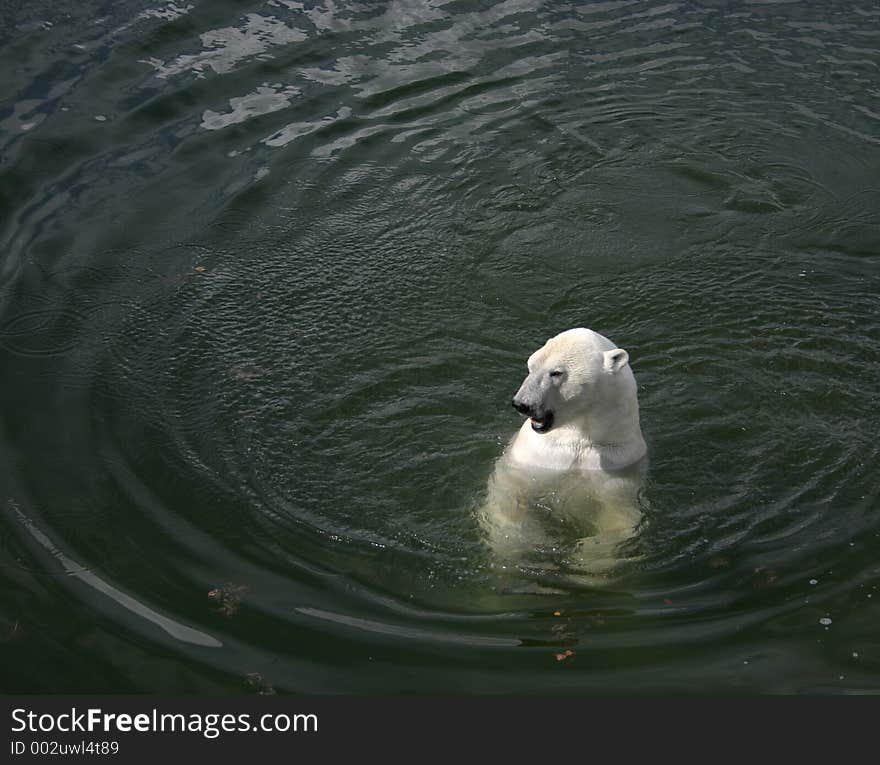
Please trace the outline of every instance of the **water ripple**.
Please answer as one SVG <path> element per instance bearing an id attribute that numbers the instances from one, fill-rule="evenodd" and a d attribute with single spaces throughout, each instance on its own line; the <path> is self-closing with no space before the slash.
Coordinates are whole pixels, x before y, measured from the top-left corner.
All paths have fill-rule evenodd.
<path id="1" fill-rule="evenodd" d="M 876 45 L 880 16 L 870 9 L 791 2 L 704 6 L 648 0 L 567 4 L 513 0 L 464 5 L 439 1 L 270 3 L 119 3 L 97 15 L 90 3 L 12 9 L 0 49 L 2 80 L 0 317 L 2 498 L 22 514 L 1 518 L 0 632 L 20 623 L 31 639 L 14 645 L 10 689 L 234 691 L 255 671 L 279 691 L 740 689 L 780 691 L 876 689 L 880 660 L 874 633 L 880 589 L 876 471 L 880 364 Z M 476 516 L 492 466 L 520 422 L 508 404 L 529 353 L 555 331 L 589 325 L 626 346 L 636 373 L 650 460 L 642 502 L 646 522 L 613 577 L 589 578 L 544 550 L 535 565 L 500 564 L 483 545 Z M 69 673 L 18 677 L 17 667 L 70 666 Z"/>

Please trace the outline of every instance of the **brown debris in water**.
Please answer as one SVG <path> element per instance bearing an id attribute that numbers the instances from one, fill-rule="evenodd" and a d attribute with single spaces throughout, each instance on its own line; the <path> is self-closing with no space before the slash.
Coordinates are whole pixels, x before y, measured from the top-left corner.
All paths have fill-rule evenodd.
<path id="1" fill-rule="evenodd" d="M 245 681 L 249 689 L 254 690 L 259 695 L 275 695 L 276 693 L 275 689 L 258 671 L 246 674 Z"/>
<path id="2" fill-rule="evenodd" d="M 245 586 L 228 583 L 220 587 L 213 589 L 208 592 L 208 598 L 216 602 L 218 605 L 216 612 L 228 618 L 236 614 L 240 608 L 241 600 L 244 594 L 249 589 Z"/>
<path id="3" fill-rule="evenodd" d="M 776 571 L 765 566 L 759 566 L 753 569 L 753 578 L 752 583 L 755 588 L 762 588 L 773 584 L 778 579 L 778 575 Z"/>

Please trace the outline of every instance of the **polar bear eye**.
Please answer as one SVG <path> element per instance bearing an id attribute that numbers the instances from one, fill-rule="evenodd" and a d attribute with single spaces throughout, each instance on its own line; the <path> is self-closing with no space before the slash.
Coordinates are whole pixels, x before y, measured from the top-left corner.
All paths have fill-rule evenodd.
<path id="1" fill-rule="evenodd" d="M 562 376 L 564 371 L 560 370 L 554 370 L 550 372 L 550 377 L 557 378 Z"/>

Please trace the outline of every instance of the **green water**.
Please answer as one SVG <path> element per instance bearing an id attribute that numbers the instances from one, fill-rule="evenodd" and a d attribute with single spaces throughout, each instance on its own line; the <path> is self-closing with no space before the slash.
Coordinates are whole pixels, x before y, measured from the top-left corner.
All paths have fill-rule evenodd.
<path id="1" fill-rule="evenodd" d="M 507 2 L 151 2 L 17 3 L 0 10 L 0 683 L 7 692 L 420 692 L 685 690 L 835 692 L 880 691 L 880 123 L 880 12 L 872 2 Z M 614 576 L 586 583 L 561 567 L 501 566 L 484 544 L 475 515 L 495 461 L 521 422 L 509 403 L 525 372 L 525 359 L 550 335 L 573 326 L 591 326 L 629 350 L 650 458 L 642 501 L 646 522 Z"/>

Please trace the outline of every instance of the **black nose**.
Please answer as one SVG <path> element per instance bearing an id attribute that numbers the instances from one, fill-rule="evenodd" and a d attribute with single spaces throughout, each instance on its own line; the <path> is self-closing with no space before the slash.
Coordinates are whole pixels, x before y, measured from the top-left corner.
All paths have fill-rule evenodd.
<path id="1" fill-rule="evenodd" d="M 520 402 L 514 397 L 512 400 L 512 405 L 519 413 L 524 414 L 529 414 L 529 409 L 528 405 L 524 404 L 525 403 Z"/>

